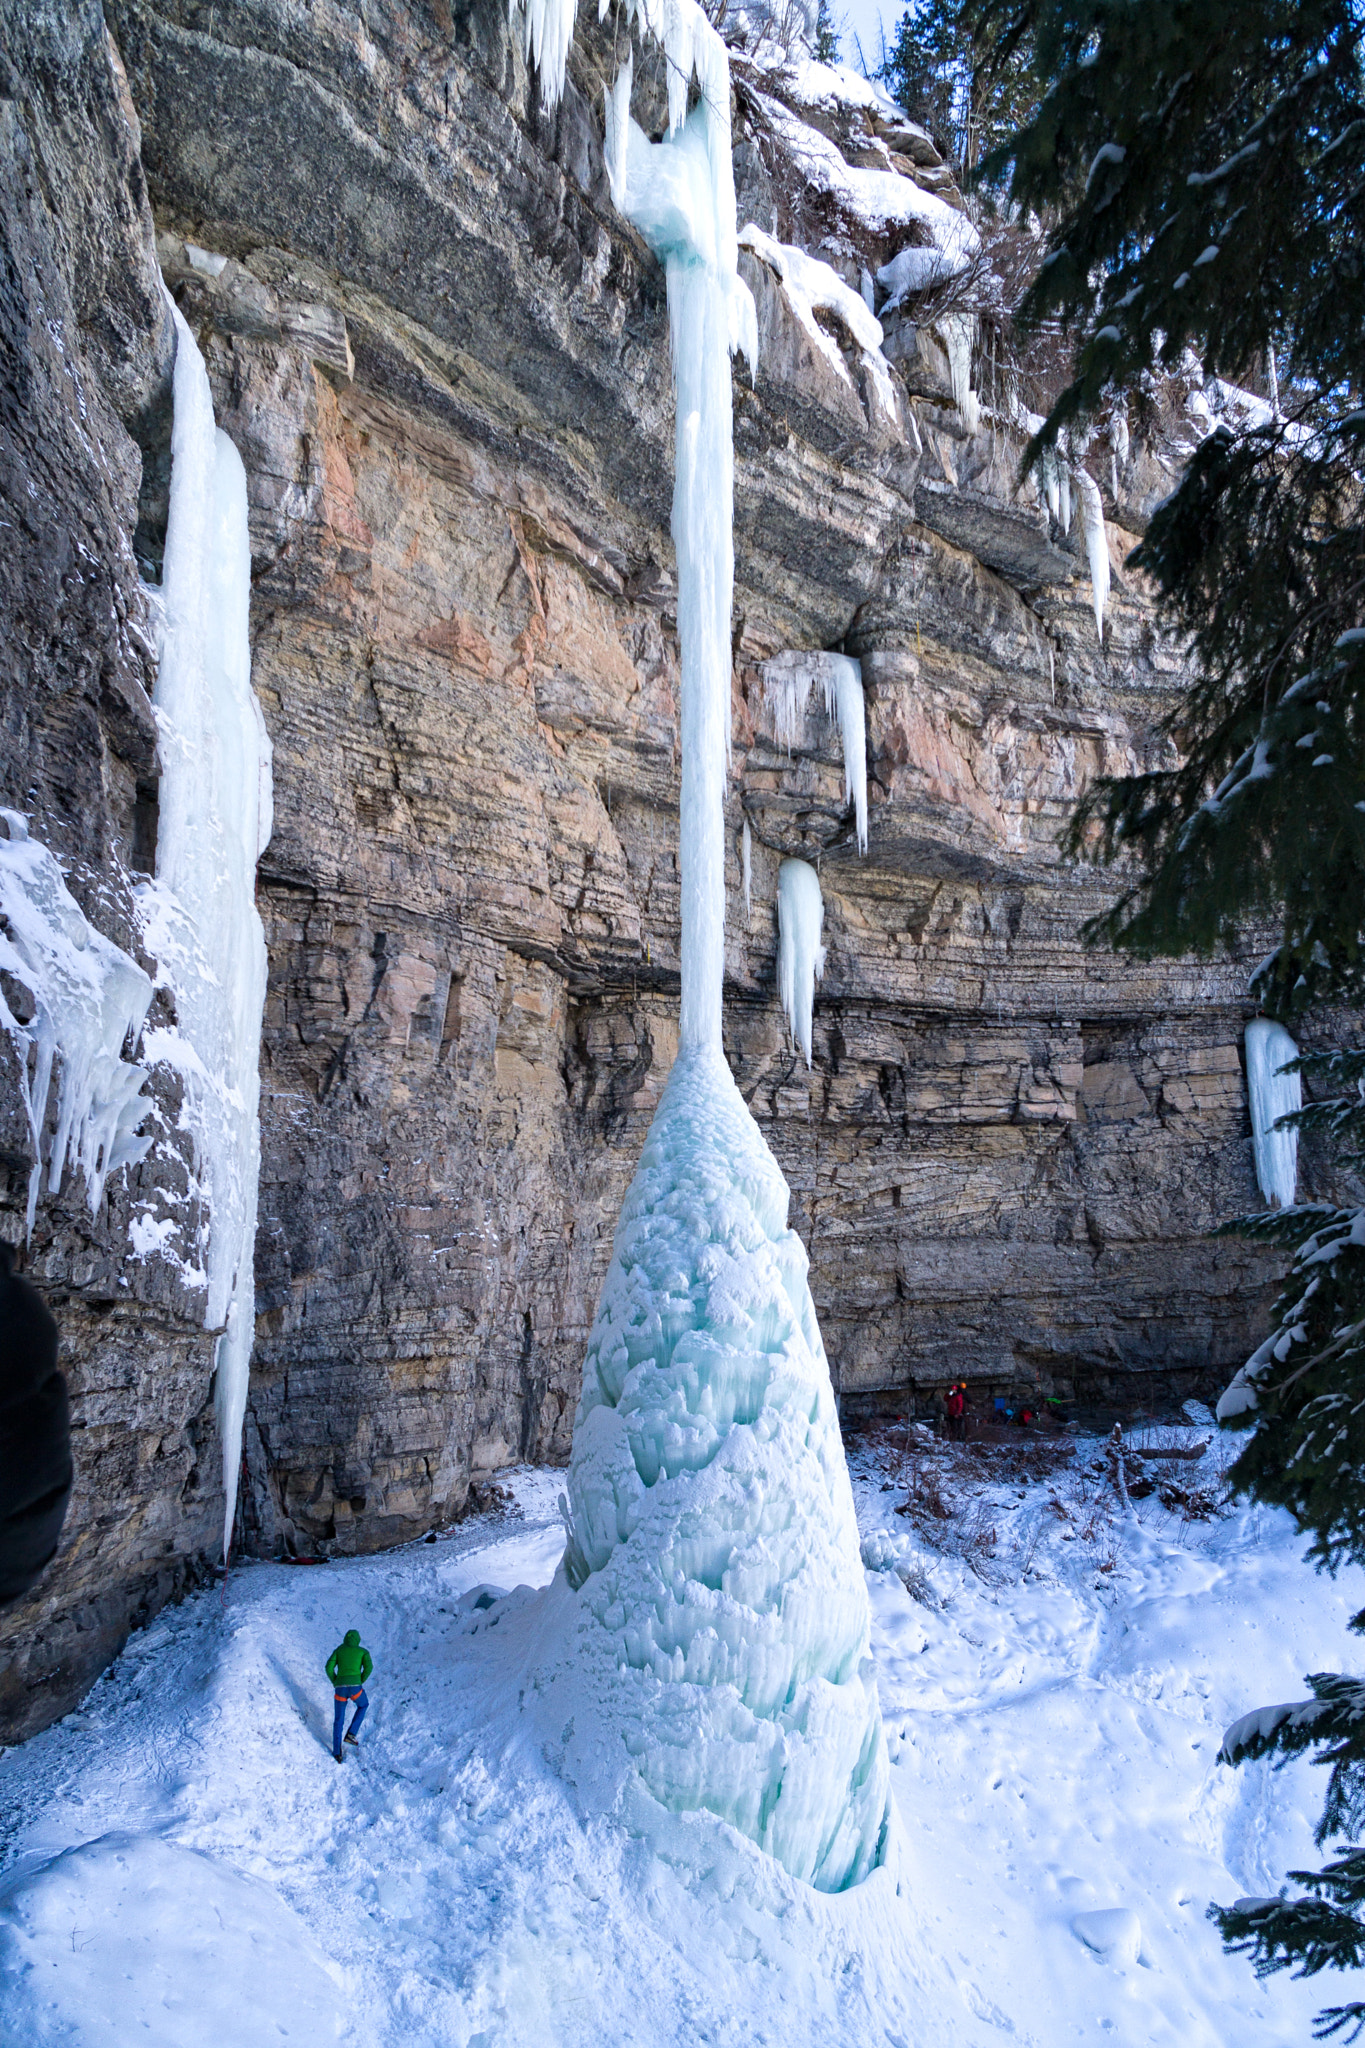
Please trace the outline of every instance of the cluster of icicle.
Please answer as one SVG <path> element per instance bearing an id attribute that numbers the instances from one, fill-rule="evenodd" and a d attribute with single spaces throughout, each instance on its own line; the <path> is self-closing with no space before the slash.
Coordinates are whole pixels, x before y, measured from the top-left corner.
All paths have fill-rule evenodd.
<path id="1" fill-rule="evenodd" d="M 844 800 L 854 805 L 856 839 L 859 852 L 865 854 L 868 846 L 865 705 L 860 663 L 849 657 L 827 652 L 787 652 L 763 664 L 764 699 L 779 743 L 790 753 L 800 735 L 811 688 L 819 678 L 826 716 L 839 725 L 844 763 Z M 826 953 L 822 940 L 824 906 L 816 869 L 800 859 L 786 859 L 780 865 L 778 882 L 779 992 L 793 1041 L 811 1067 L 814 984 L 823 974 Z"/>
<path id="2" fill-rule="evenodd" d="M 0 810 L 8 836 L 0 840 L 0 913 L 9 931 L 0 930 L 0 968 L 26 991 L 28 1018 L 16 1018 L 0 990 L 0 1024 L 14 1047 L 32 1151 L 25 1230 L 31 1234 L 45 1164 L 50 1192 L 58 1192 L 68 1166 L 83 1173 L 91 1215 L 98 1211 L 109 1175 L 144 1158 L 152 1139 L 136 1132 L 150 1105 L 141 1092 L 148 1068 L 124 1056 L 126 1046 L 138 1044 L 154 985 L 135 960 L 88 924 L 51 852 L 29 836 L 26 818 L 14 810 Z M 45 1135 L 55 1080 L 55 1128 Z"/>
<path id="3" fill-rule="evenodd" d="M 259 1058 L 266 975 L 265 937 L 255 905 L 255 867 L 271 831 L 271 750 L 251 682 L 248 625 L 250 567 L 245 472 L 234 444 L 216 425 L 207 373 L 190 329 L 172 303 L 177 335 L 170 500 L 161 596 L 164 618 L 155 704 L 161 765 L 155 883 L 140 892 L 145 937 L 176 1003 L 177 1030 L 148 1033 L 145 1052 L 175 1065 L 181 1073 L 199 1180 L 207 1203 L 205 1328 L 222 1330 L 216 1353 L 216 1405 L 222 1443 L 226 1497 L 224 1551 L 230 1546 L 254 1322 L 254 1248 L 259 1178 Z"/>
<path id="4" fill-rule="evenodd" d="M 976 433 L 980 426 L 980 400 L 971 387 L 971 366 L 977 331 L 976 315 L 965 311 L 950 313 L 942 318 L 939 325 L 948 361 L 950 382 L 954 404 L 969 432 Z"/>
<path id="5" fill-rule="evenodd" d="M 692 0 L 647 1 L 634 10 L 669 58 L 670 133 L 653 145 L 629 116 L 629 61 L 608 96 L 607 152 L 614 198 L 666 265 L 676 416 L 676 469 L 672 527 L 678 560 L 682 746 L 680 836 L 682 895 L 680 1049 L 623 1208 L 587 1355 L 568 1480 L 565 1579 L 577 1590 L 575 1654 L 599 1676 L 603 1719 L 619 1741 L 622 1766 L 668 1810 L 705 1810 L 731 1823 L 813 1886 L 834 1891 L 859 1881 L 879 1860 L 888 1811 L 888 1765 L 869 1653 L 869 1617 L 850 1490 L 801 1242 L 786 1225 L 789 1191 L 730 1074 L 721 1046 L 724 921 L 724 791 L 729 739 L 733 567 L 731 351 L 754 346 L 753 302 L 737 273 L 728 62 L 721 39 Z M 538 15 L 542 90 L 561 79 L 573 11 Z M 692 76 L 701 98 L 687 114 Z"/>
<path id="6" fill-rule="evenodd" d="M 839 727 L 844 766 L 844 802 L 854 804 L 857 851 L 866 854 L 868 841 L 865 703 L 860 662 L 850 657 L 825 651 L 795 652 L 784 653 L 765 662 L 762 670 L 765 704 L 778 742 L 789 755 L 800 737 L 811 689 L 818 679 L 826 716 Z"/>
<path id="7" fill-rule="evenodd" d="M 1049 512 L 1064 534 L 1070 532 L 1073 516 L 1073 482 L 1080 507 L 1098 638 L 1103 646 L 1104 618 L 1110 587 L 1110 565 L 1101 494 L 1093 478 L 1078 464 L 1070 464 L 1053 449 L 1046 449 L 1038 460 L 1039 478 Z"/>
<path id="8" fill-rule="evenodd" d="M 150 1105 L 141 1092 L 151 1066 L 168 1064 L 180 1075 L 206 1220 L 182 1268 L 190 1282 L 206 1285 L 205 1328 L 223 1330 L 216 1351 L 216 1397 L 227 1500 L 223 1548 L 229 1547 L 254 1323 L 253 1255 L 259 1170 L 259 1053 L 265 989 L 265 944 L 255 904 L 255 868 L 271 827 L 270 748 L 250 679 L 248 624 L 250 569 L 245 474 L 237 450 L 215 424 L 207 373 L 190 330 L 172 303 L 177 333 L 170 503 L 160 608 L 162 632 L 155 705 L 160 763 L 156 882 L 138 888 L 137 903 L 144 939 L 174 997 L 176 1027 L 143 1029 L 155 985 L 133 959 L 87 924 L 50 852 L 31 839 L 21 814 L 2 812 L 8 836 L 0 842 L 0 966 L 27 990 L 34 1014 L 21 1023 L 0 996 L 0 1024 L 15 1045 L 34 1154 L 26 1223 L 32 1229 L 43 1164 L 55 1193 L 68 1166 L 80 1165 L 94 1214 L 110 1173 L 144 1158 L 153 1140 L 136 1132 Z M 55 1072 L 55 1130 L 43 1142 Z M 142 1063 L 125 1055 L 140 1042 Z"/>

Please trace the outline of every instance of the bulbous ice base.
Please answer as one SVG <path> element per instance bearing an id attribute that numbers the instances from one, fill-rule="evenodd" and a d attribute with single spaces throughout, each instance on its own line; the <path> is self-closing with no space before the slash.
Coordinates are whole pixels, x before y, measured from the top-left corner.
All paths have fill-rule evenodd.
<path id="1" fill-rule="evenodd" d="M 849 1480 L 801 1242 L 786 1225 L 789 1189 L 716 1048 L 680 1054 L 665 1090 L 618 1224 L 612 1260 L 588 1347 L 569 1476 L 567 1578 L 578 1593 L 580 1652 L 602 1671 L 602 1704 L 650 1793 L 673 1812 L 704 1809 L 735 1825 L 794 1874 L 824 1891 L 858 1883 L 879 1862 L 888 1818 L 888 1764 L 869 1649 L 869 1615 Z"/>

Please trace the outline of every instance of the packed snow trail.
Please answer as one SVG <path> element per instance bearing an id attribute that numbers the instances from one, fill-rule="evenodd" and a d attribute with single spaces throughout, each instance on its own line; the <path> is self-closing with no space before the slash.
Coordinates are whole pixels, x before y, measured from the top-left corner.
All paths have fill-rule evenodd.
<path id="1" fill-rule="evenodd" d="M 553 1472 L 509 1475 L 524 1516 L 468 1523 L 431 1543 L 306 1570 L 250 1562 L 234 1577 L 225 1620 L 214 1588 L 160 1614 L 75 1712 L 0 1759 L 0 2028 L 32 2048 L 258 2048 L 362 2040 L 380 2048 L 1035 2048 L 1292 2048 L 1336 1985 L 1256 1978 L 1203 1917 L 1209 1900 L 1276 1891 L 1287 1869 L 1311 1863 L 1322 1776 L 1307 1763 L 1229 1771 L 1214 1762 L 1223 1729 L 1250 1706 L 1302 1696 L 1302 1674 L 1338 1662 L 1350 1614 L 1365 1603 L 1363 1575 L 1315 1576 L 1285 1515 L 1258 1510 L 1195 1524 L 1148 1501 L 1089 1536 L 1069 1482 L 987 1483 L 943 1533 L 978 1535 L 978 1508 L 997 1539 L 979 1571 L 920 1542 L 879 1466 L 854 1454 L 853 1488 L 867 1545 L 897 1556 L 917 1598 L 893 1569 L 868 1573 L 877 1675 L 892 1745 L 897 1857 L 851 1893 L 820 1894 L 701 1813 L 624 1831 L 564 1775 L 566 1749 L 599 1714 L 586 1674 L 560 1673 L 575 1695 L 533 1688 L 545 1669 L 546 1595 L 563 1543 Z M 333 1765 L 327 1651 L 356 1624 L 376 1658 L 362 1749 Z M 1082 1914 L 1134 1912 L 1142 1928 L 1138 1963 L 1101 1959 L 1075 1930 Z"/>
<path id="2" fill-rule="evenodd" d="M 720 38 L 693 0 L 646 1 L 641 16 L 668 56 L 669 134 L 652 144 L 629 114 L 629 61 L 606 98 L 606 152 L 614 198 L 665 265 L 676 412 L 674 511 L 681 663 L 681 1046 L 623 1208 L 585 1362 L 565 1505 L 567 1565 L 547 1604 L 544 1688 L 569 1700 L 591 1673 L 592 1717 L 567 1709 L 562 1768 L 604 1811 L 638 1819 L 641 1787 L 672 1816 L 704 1811 L 762 1846 L 789 1872 L 825 1892 L 861 1883 L 884 1856 L 888 1822 L 887 1758 L 868 1652 L 868 1613 L 843 1450 L 801 1242 L 787 1226 L 789 1190 L 733 1081 L 722 1051 L 725 885 L 724 795 L 730 732 L 733 573 L 731 352 L 755 353 L 754 301 L 738 275 L 728 59 Z"/>
<path id="3" fill-rule="evenodd" d="M 225 1494 L 224 1555 L 230 1547 L 255 1313 L 253 1257 L 259 1180 L 259 1057 L 266 977 L 265 937 L 255 903 L 255 868 L 271 832 L 271 750 L 251 683 L 248 626 L 250 563 L 245 475 L 239 452 L 215 424 L 207 373 L 190 329 L 172 300 L 177 336 L 169 516 L 161 597 L 165 624 L 155 694 L 160 760 L 156 882 L 140 892 L 145 940 L 174 996 L 179 1030 L 148 1033 L 145 1052 L 179 1067 L 208 1211 L 207 1244 L 200 1247 L 207 1284 L 205 1328 L 223 1328 L 216 1354 L 216 1408 L 222 1442 Z"/>

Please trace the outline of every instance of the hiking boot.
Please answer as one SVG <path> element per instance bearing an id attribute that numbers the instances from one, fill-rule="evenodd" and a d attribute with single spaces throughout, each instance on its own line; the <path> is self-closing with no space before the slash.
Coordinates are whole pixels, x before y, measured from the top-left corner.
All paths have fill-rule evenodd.
<path id="1" fill-rule="evenodd" d="M 344 1743 L 349 1744 L 356 1747 L 360 1746 L 356 1736 L 348 1732 L 343 1739 Z"/>
<path id="2" fill-rule="evenodd" d="M 335 1762 L 342 1764 L 344 1760 L 342 1751 L 339 1749 L 333 1752 Z"/>

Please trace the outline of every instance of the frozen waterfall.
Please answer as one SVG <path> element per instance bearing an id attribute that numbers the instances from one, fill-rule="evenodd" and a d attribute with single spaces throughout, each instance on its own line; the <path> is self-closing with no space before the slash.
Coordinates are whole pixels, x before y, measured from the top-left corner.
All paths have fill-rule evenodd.
<path id="1" fill-rule="evenodd" d="M 1300 1074 L 1277 1071 L 1300 1057 L 1298 1047 L 1283 1026 L 1261 1017 L 1248 1023 L 1245 1034 L 1247 1076 L 1256 1172 L 1260 1189 L 1267 1202 L 1282 1209 L 1294 1206 L 1297 1175 L 1297 1129 L 1274 1129 L 1277 1119 L 1302 1107 Z"/>
<path id="2" fill-rule="evenodd" d="M 614 197 L 665 263 L 676 405 L 676 462 L 672 528 L 678 561 L 682 752 L 680 824 L 682 894 L 680 1047 L 623 1208 L 586 1358 L 565 1504 L 569 1665 L 590 1683 L 595 1726 L 564 1730 L 565 1767 L 581 1784 L 611 1771 L 673 1813 L 702 1810 L 730 1823 L 815 1887 L 835 1891 L 860 1881 L 879 1860 L 888 1814 L 888 1763 L 869 1651 L 869 1615 L 850 1489 L 801 1240 L 787 1227 L 789 1190 L 731 1077 L 721 1046 L 725 883 L 723 810 L 731 695 L 732 517 L 731 350 L 754 352 L 754 304 L 737 274 L 728 63 L 721 41 L 693 0 L 646 0 L 637 12 L 668 54 L 670 133 L 651 145 L 617 89 L 608 94 L 608 151 Z M 547 1664 L 537 1689 L 560 1682 Z M 701 98 L 686 111 L 694 71 Z"/>
<path id="3" fill-rule="evenodd" d="M 224 1553 L 230 1545 L 254 1324 L 254 1249 L 259 1169 L 259 1057 L 266 974 L 265 937 L 255 905 L 255 866 L 271 832 L 271 750 L 251 683 L 248 626 L 250 571 L 245 474 L 239 454 L 215 423 L 207 373 L 189 327 L 173 305 L 177 334 L 170 504 L 163 577 L 164 628 L 155 702 L 161 763 L 156 878 L 141 894 L 145 937 L 174 996 L 179 1032 L 149 1032 L 145 1052 L 179 1066 L 208 1215 L 205 1327 L 222 1329 L 216 1352 L 216 1397 L 226 1492 Z"/>
<path id="4" fill-rule="evenodd" d="M 813 994 L 815 981 L 823 976 L 826 954 L 822 939 L 824 909 L 818 874 L 807 862 L 789 858 L 780 865 L 778 887 L 779 953 L 779 998 L 786 1014 L 793 1041 L 803 1053 L 808 1070 L 812 1061 Z"/>

